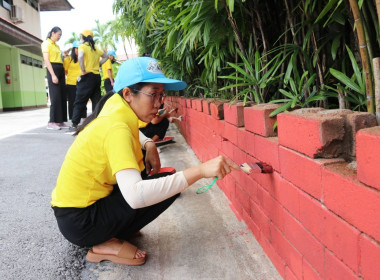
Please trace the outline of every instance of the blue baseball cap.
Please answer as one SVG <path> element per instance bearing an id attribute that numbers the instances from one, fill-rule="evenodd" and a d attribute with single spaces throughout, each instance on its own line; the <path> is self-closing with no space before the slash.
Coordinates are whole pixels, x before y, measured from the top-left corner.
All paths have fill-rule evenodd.
<path id="1" fill-rule="evenodd" d="M 107 55 L 111 55 L 116 58 L 116 54 L 115 51 L 111 50 L 110 49 L 107 53 Z"/>
<path id="2" fill-rule="evenodd" d="M 184 89 L 187 85 L 184 81 L 177 80 L 166 78 L 161 69 L 156 59 L 149 57 L 137 57 L 128 60 L 123 63 L 118 70 L 114 85 L 114 91 L 117 92 L 124 88 L 140 82 L 153 83 L 160 83 L 164 84 L 164 90 L 180 90 Z"/>
<path id="3" fill-rule="evenodd" d="M 80 46 L 81 42 L 79 41 L 75 41 L 72 43 L 72 47 L 74 48 L 78 48 Z"/>

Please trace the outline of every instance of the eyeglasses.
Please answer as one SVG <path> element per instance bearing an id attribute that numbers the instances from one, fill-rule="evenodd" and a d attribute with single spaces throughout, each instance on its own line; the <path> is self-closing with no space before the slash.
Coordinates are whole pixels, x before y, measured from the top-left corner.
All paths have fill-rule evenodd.
<path id="1" fill-rule="evenodd" d="M 163 104 L 166 97 L 165 91 L 160 94 L 154 93 L 152 94 L 141 91 L 136 91 L 138 92 L 146 95 L 151 97 L 152 101 L 152 103 L 155 105 L 158 101 L 161 104 Z"/>

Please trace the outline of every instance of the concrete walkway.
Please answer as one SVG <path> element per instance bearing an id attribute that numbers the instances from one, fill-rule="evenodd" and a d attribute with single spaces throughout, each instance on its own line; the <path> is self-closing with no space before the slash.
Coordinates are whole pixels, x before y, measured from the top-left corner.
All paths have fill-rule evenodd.
<path id="1" fill-rule="evenodd" d="M 66 152 L 74 138 L 63 130 L 57 131 L 46 130 L 48 115 L 48 108 L 8 113 L 0 113 L 0 206 L 0 279 L 174 279 L 282 279 L 243 222 L 238 221 L 229 206 L 229 202 L 216 185 L 203 195 L 194 194 L 197 188 L 211 181 L 203 179 L 184 191 L 174 204 L 156 220 L 142 230 L 142 236 L 130 241 L 148 252 L 148 257 L 145 265 L 138 267 L 131 267 L 105 262 L 99 264 L 87 263 L 84 258 L 87 250 L 70 244 L 60 234 L 50 206 L 50 194 L 55 185 L 55 181 Z M 163 166 L 174 166 L 178 171 L 199 163 L 199 161 L 175 127 L 171 126 L 167 134 L 175 137 L 175 142 L 161 147 L 160 155 Z"/>

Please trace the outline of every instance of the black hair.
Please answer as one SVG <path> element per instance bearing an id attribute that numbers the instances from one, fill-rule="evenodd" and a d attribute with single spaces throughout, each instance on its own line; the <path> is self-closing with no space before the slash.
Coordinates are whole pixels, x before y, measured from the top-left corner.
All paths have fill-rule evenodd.
<path id="1" fill-rule="evenodd" d="M 54 27 L 48 32 L 47 39 L 50 38 L 51 38 L 52 34 L 53 33 L 57 33 L 58 31 L 62 31 L 61 28 L 60 28 L 57 26 Z"/>
<path id="2" fill-rule="evenodd" d="M 71 51 L 71 61 L 74 61 L 74 63 L 77 63 L 78 59 L 78 57 L 76 53 L 75 52 L 76 47 L 73 47 Z"/>
<path id="3" fill-rule="evenodd" d="M 147 52 L 143 53 L 142 57 L 151 57 L 151 54 Z"/>
<path id="4" fill-rule="evenodd" d="M 112 89 L 106 93 L 99 101 L 95 107 L 94 111 L 89 115 L 83 123 L 84 124 L 79 125 L 77 131 L 72 135 L 74 136 L 78 135 L 84 128 L 98 116 L 104 106 L 104 105 L 109 98 L 115 94 L 115 93 Z M 138 94 L 138 93 L 144 86 L 148 84 L 148 83 L 141 82 L 128 86 L 128 87 L 131 91 L 134 94 Z M 116 93 L 118 94 L 122 99 L 123 97 L 123 89 Z"/>
<path id="5" fill-rule="evenodd" d="M 87 36 L 87 37 L 82 34 L 82 39 L 83 37 L 84 42 L 88 42 L 91 47 L 94 51 L 96 51 L 95 44 L 95 43 L 92 36 L 88 35 L 90 36 Z"/>

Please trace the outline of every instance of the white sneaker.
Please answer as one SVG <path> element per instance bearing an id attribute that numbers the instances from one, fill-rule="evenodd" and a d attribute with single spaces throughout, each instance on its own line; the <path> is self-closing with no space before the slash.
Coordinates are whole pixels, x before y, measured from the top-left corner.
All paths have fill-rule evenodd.
<path id="1" fill-rule="evenodd" d="M 50 130 L 59 130 L 62 128 L 55 123 L 51 122 L 49 123 L 48 124 L 46 128 Z"/>

